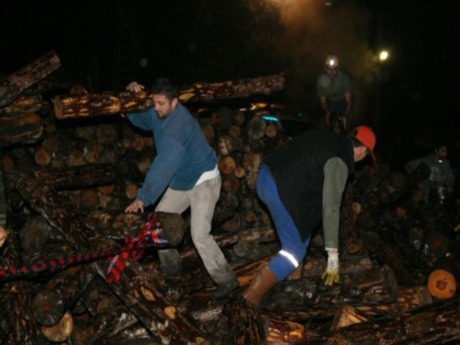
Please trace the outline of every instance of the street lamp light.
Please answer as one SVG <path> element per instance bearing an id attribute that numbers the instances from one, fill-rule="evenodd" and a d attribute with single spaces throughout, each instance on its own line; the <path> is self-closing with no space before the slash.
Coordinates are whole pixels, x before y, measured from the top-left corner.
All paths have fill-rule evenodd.
<path id="1" fill-rule="evenodd" d="M 382 65 L 389 57 L 389 52 L 386 50 L 381 50 L 378 54 L 377 69 L 376 92 L 376 110 L 375 119 L 376 125 L 380 124 L 381 119 L 382 95 L 381 96 L 382 90 Z"/>
<path id="2" fill-rule="evenodd" d="M 381 52 L 380 50 L 379 57 L 379 61 L 382 62 L 388 59 L 389 55 L 388 51 L 384 50 L 382 50 Z"/>

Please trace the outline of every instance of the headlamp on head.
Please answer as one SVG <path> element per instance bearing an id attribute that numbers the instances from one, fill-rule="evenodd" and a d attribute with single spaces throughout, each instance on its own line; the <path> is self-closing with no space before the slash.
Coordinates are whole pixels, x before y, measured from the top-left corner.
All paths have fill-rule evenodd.
<path id="1" fill-rule="evenodd" d="M 333 54 L 329 54 L 326 59 L 325 62 L 325 67 L 329 69 L 337 69 L 339 65 L 339 61 L 337 57 Z"/>

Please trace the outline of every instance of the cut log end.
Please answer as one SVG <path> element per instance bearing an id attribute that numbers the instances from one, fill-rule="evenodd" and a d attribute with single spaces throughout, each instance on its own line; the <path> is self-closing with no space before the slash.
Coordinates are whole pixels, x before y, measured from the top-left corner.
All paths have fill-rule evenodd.
<path id="1" fill-rule="evenodd" d="M 57 119 L 62 119 L 64 118 L 63 114 L 64 108 L 62 100 L 62 97 L 58 95 L 58 96 L 55 97 L 53 103 L 54 101 L 54 109 L 55 115 Z"/>
<path id="2" fill-rule="evenodd" d="M 33 301 L 33 315 L 35 320 L 40 324 L 46 327 L 50 327 L 54 326 L 58 324 L 62 318 L 64 314 L 64 306 L 60 297 L 56 292 L 48 290 L 43 290 L 36 295 Z"/>
<path id="3" fill-rule="evenodd" d="M 49 327 L 43 327 L 41 330 L 42 334 L 49 340 L 52 342 L 63 342 L 68 340 L 73 330 L 74 325 L 73 322 L 73 318 L 70 312 L 66 312 L 57 325 Z"/>

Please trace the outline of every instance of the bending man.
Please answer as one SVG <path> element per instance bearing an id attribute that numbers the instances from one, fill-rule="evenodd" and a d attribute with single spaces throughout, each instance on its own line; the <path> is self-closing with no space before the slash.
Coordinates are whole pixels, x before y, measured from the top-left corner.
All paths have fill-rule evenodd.
<path id="1" fill-rule="evenodd" d="M 328 254 L 327 268 L 323 276 L 327 286 L 339 281 L 339 262 L 338 258 L 340 209 L 341 201 L 348 175 L 354 171 L 354 163 L 363 159 L 369 154 L 373 155 L 376 140 L 373 130 L 366 126 L 359 126 L 347 136 L 336 133 L 326 129 L 319 129 L 305 132 L 266 158 L 261 165 L 257 186 L 258 195 L 266 204 L 272 217 L 281 245 L 281 250 L 258 274 L 244 294 L 245 299 L 252 304 L 259 305 L 265 295 L 277 282 L 286 279 L 291 273 L 293 278 L 300 278 L 303 261 L 310 243 L 311 231 L 321 223 L 324 229 L 325 247 Z"/>

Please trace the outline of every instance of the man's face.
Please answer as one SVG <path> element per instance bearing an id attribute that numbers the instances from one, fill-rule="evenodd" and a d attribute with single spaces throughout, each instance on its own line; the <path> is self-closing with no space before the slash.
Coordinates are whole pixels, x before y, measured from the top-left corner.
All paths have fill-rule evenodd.
<path id="1" fill-rule="evenodd" d="M 157 112 L 159 118 L 163 119 L 170 115 L 175 109 L 177 105 L 179 99 L 175 98 L 173 100 L 169 100 L 164 94 L 154 94 L 153 98 L 155 111 Z"/>
<path id="2" fill-rule="evenodd" d="M 331 79 L 335 79 L 337 75 L 338 69 L 339 68 L 335 67 L 325 66 L 325 72 L 328 76 Z"/>
<path id="3" fill-rule="evenodd" d="M 436 150 L 438 158 L 438 160 L 444 161 L 446 159 L 447 155 L 447 147 L 443 146 L 444 147 L 441 147 L 437 150 Z"/>

